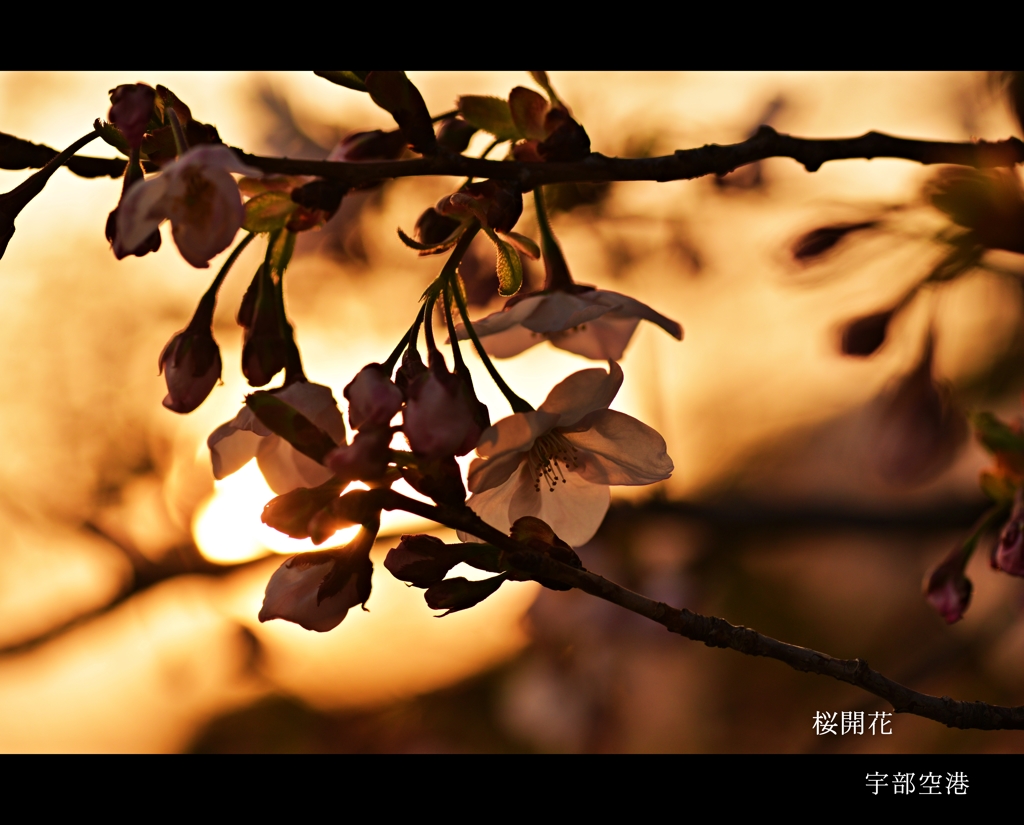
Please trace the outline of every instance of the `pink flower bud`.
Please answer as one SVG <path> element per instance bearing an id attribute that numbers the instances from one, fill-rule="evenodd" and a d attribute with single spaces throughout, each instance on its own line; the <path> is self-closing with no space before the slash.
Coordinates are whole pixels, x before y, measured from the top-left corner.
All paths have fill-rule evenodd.
<path id="1" fill-rule="evenodd" d="M 429 587 L 425 594 L 425 600 L 429 608 L 447 610 L 442 616 L 473 607 L 497 591 L 508 577 L 504 574 L 483 580 L 470 580 L 460 577 L 445 580 Z"/>
<path id="2" fill-rule="evenodd" d="M 339 476 L 347 480 L 357 480 L 370 481 L 378 479 L 386 472 L 390 456 L 389 446 L 392 438 L 391 430 L 386 426 L 361 430 L 356 434 L 351 445 L 343 445 L 325 455 L 324 464 Z"/>
<path id="3" fill-rule="evenodd" d="M 242 359 L 242 371 L 251 387 L 265 386 L 287 363 L 288 344 L 281 323 L 275 287 L 267 267 L 263 265 L 258 270 L 244 296 L 237 320 L 244 329 Z"/>
<path id="4" fill-rule="evenodd" d="M 403 535 L 399 545 L 389 551 L 384 563 L 385 568 L 400 580 L 421 588 L 428 588 L 442 581 L 452 567 L 462 561 L 462 555 L 458 551 L 459 545 L 449 546 L 437 538 L 425 535 Z"/>
<path id="5" fill-rule="evenodd" d="M 118 128 L 131 148 L 137 148 L 141 146 L 147 125 L 152 117 L 156 95 L 155 90 L 147 84 L 133 84 L 121 85 L 110 91 L 111 107 L 108 116 L 109 121 Z"/>
<path id="6" fill-rule="evenodd" d="M 432 460 L 454 455 L 464 455 L 475 447 L 481 434 L 490 425 L 486 407 L 478 401 L 471 387 L 460 374 L 449 373 L 440 355 L 436 353 L 431 355 L 429 369 L 409 385 L 408 398 L 403 415 L 403 429 L 414 453 Z"/>
<path id="7" fill-rule="evenodd" d="M 208 396 L 221 377 L 222 363 L 219 349 L 209 328 L 187 328 L 174 336 L 161 353 L 159 364 L 160 369 L 165 375 L 168 393 L 162 402 L 164 406 L 177 413 L 189 413 L 196 409 Z"/>
<path id="8" fill-rule="evenodd" d="M 344 396 L 349 402 L 348 418 L 351 428 L 357 430 L 367 427 L 386 427 L 401 407 L 403 400 L 402 392 L 390 379 L 380 364 L 370 364 L 363 368 L 343 391 Z"/>
<path id="9" fill-rule="evenodd" d="M 1001 533 L 994 559 L 996 564 L 999 569 L 1012 575 L 1024 576 L 1024 515 L 1019 504 L 1015 505 L 1013 514 Z M 1018 494 L 1018 502 L 1021 500 Z"/>
<path id="10" fill-rule="evenodd" d="M 961 619 L 970 603 L 973 587 L 971 582 L 964 574 L 966 558 L 963 548 L 957 546 L 947 557 L 925 580 L 925 594 L 928 601 L 949 625 Z"/>
<path id="11" fill-rule="evenodd" d="M 311 533 L 309 526 L 312 519 L 339 498 L 340 486 L 336 481 L 331 480 L 315 488 L 300 487 L 273 499 L 265 505 L 261 517 L 263 523 L 293 538 L 301 539 L 310 537 Z"/>

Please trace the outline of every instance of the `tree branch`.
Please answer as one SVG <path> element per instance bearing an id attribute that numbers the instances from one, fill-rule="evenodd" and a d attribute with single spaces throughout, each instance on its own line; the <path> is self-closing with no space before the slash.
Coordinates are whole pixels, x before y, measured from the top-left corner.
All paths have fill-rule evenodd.
<path id="1" fill-rule="evenodd" d="M 552 579 L 613 603 L 662 625 L 670 631 L 712 647 L 725 647 L 749 655 L 776 659 L 799 671 L 826 676 L 854 685 L 890 703 L 896 713 L 910 713 L 962 729 L 1024 729 L 1024 706 L 1006 707 L 980 702 L 967 702 L 920 693 L 896 682 L 875 671 L 862 659 L 838 659 L 817 651 L 782 642 L 745 627 L 735 626 L 720 618 L 708 617 L 646 598 L 591 572 L 571 567 L 542 554 L 527 550 L 517 542 L 484 522 L 467 507 L 435 506 L 414 500 L 390 490 L 379 490 L 380 500 L 385 510 L 401 509 L 478 537 L 502 550 L 508 565 L 535 578 Z"/>
<path id="2" fill-rule="evenodd" d="M 872 132 L 854 138 L 806 139 L 780 133 L 764 125 L 749 140 L 727 145 L 709 144 L 699 148 L 677 150 L 673 155 L 638 159 L 610 158 L 595 152 L 582 161 L 537 163 L 489 160 L 452 154 L 404 160 L 372 162 L 338 162 L 265 157 L 233 149 L 244 162 L 272 174 L 312 175 L 331 179 L 347 187 L 393 178 L 428 176 L 455 176 L 519 181 L 524 191 L 543 184 L 574 182 L 689 180 L 713 174 L 724 175 L 739 167 L 774 157 L 792 158 L 813 173 L 829 160 L 895 158 L 926 164 L 949 164 L 979 167 L 1013 166 L 1024 162 L 1024 142 L 1014 137 L 995 142 L 946 142 L 908 139 Z M 48 147 L 0 134 L 0 168 L 39 168 L 57 153 Z M 126 160 L 75 156 L 67 167 L 83 177 L 121 176 Z"/>

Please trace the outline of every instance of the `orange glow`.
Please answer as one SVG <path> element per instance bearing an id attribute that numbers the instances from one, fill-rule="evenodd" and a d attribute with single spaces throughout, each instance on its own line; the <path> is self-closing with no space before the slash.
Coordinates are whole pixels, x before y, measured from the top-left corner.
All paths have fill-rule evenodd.
<path id="1" fill-rule="evenodd" d="M 0 524 L 9 538 L 0 549 L 0 643 L 16 645 L 111 603 L 193 541 L 205 559 L 226 566 L 252 562 L 218 576 L 178 575 L 140 590 L 53 639 L 0 659 L 0 751 L 174 751 L 213 716 L 274 692 L 327 708 L 374 707 L 450 685 L 514 658 L 530 644 L 540 585 L 511 581 L 478 607 L 437 620 L 418 590 L 390 577 L 381 564 L 401 533 L 430 533 L 454 543 L 455 534 L 405 512 L 383 512 L 368 613 L 356 607 L 336 630 L 320 635 L 282 621 L 257 622 L 266 583 L 285 555 L 317 549 L 261 524 L 261 509 L 274 496 L 254 463 L 213 483 L 205 437 L 236 415 L 249 388 L 240 374 L 241 334 L 234 315 L 263 253 L 258 241 L 240 257 L 219 296 L 213 330 L 224 361 L 223 381 L 195 414 L 179 417 L 159 406 L 166 388 L 155 364 L 165 342 L 183 326 L 228 253 L 198 271 L 184 263 L 165 226 L 160 254 L 114 261 L 102 224 L 120 196 L 121 180 L 85 180 L 61 169 L 22 215 L 0 268 L 0 365 L 11 389 L 0 408 Z M 889 301 L 931 265 L 937 220 L 907 217 L 896 234 L 840 249 L 817 270 L 797 269 L 787 252 L 793 239 L 820 224 L 859 220 L 895 204 L 913 204 L 932 168 L 895 160 L 831 162 L 812 175 L 789 159 L 765 161 L 765 191 L 718 191 L 713 180 L 615 183 L 602 214 L 585 208 L 552 217 L 573 275 L 581 283 L 630 294 L 684 325 L 684 344 L 643 323 L 621 362 L 626 379 L 611 408 L 637 417 L 663 434 L 675 464 L 674 477 L 656 487 L 612 487 L 616 499 L 702 499 L 726 490 L 769 500 L 850 502 L 896 508 L 974 492 L 983 458 L 975 445 L 933 486 L 896 495 L 865 482 L 872 397 L 913 361 L 931 310 L 915 304 L 900 318 L 889 345 L 870 360 L 838 359 L 833 342 L 837 323 Z M 800 136 L 846 136 L 874 130 L 946 140 L 999 139 L 1015 132 L 1007 112 L 981 103 L 969 131 L 950 90 L 969 97 L 979 77 L 931 75 L 553 73 L 553 82 L 591 135 L 594 150 L 613 156 L 738 141 L 750 134 L 766 100 L 786 97 L 775 127 Z M 344 414 L 343 388 L 366 363 L 383 361 L 411 321 L 443 258 L 418 256 L 397 241 L 395 228 L 411 231 L 420 212 L 461 182 L 454 179 L 400 179 L 371 194 L 360 217 L 363 259 L 299 249 L 285 282 L 286 303 L 309 380 L 331 386 Z M 61 149 L 106 115 L 110 87 L 135 80 L 168 85 L 230 145 L 267 154 L 268 131 L 252 90 L 264 79 L 287 98 L 298 121 L 335 130 L 395 128 L 390 117 L 365 96 L 308 74 L 0 72 L 2 131 Z M 938 370 L 954 384 L 982 374 L 1019 333 L 1021 306 L 1017 286 L 980 271 L 949 287 L 938 311 Z M 542 343 L 497 366 L 510 386 L 535 406 L 570 372 L 600 365 Z M 446 111 L 458 94 L 502 95 L 531 81 L 524 73 L 411 72 L 432 112 Z M 508 405 L 468 346 L 464 355 L 493 422 L 511 414 Z M 704 652 L 693 655 L 683 671 L 709 703 L 722 685 L 705 679 Z M 1015 581 L 979 576 L 977 602 L 1007 598 Z M 12 190 L 28 173 L 0 169 L 0 191 Z M 537 236 L 529 196 L 518 231 Z M 97 139 L 85 154 L 113 157 L 117 152 Z M 820 593 L 837 568 L 813 568 Z M 701 707 L 672 693 L 663 708 Z M 338 531 L 324 547 L 345 543 L 359 527 Z M 559 609 L 581 594 L 546 593 Z M 667 670 L 650 655 L 650 685 Z M 460 566 L 452 575 L 481 578 L 481 572 Z M 851 595 L 849 616 L 870 597 Z M 688 244 L 700 251 L 699 264 L 684 256 Z M 393 489 L 422 500 L 404 481 Z M 615 613 L 608 625 L 632 627 Z M 497 299 L 473 317 L 500 309 Z"/>

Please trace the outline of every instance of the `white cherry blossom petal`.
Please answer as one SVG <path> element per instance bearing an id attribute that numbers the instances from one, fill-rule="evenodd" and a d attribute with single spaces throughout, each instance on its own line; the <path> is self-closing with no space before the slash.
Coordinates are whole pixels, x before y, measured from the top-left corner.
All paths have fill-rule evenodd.
<path id="1" fill-rule="evenodd" d="M 262 440 L 257 449 L 256 457 L 261 472 L 269 487 L 279 496 L 301 487 L 311 488 L 324 483 L 334 475 L 333 471 L 321 465 L 296 450 L 281 437 L 273 435 Z"/>
<path id="2" fill-rule="evenodd" d="M 618 310 L 612 314 L 616 317 L 633 317 L 650 321 L 660 327 L 678 340 L 683 340 L 683 329 L 679 323 L 662 315 L 649 306 L 629 296 L 609 291 L 597 290 L 600 294 L 600 298 L 602 302 L 613 300 L 619 305 Z"/>
<path id="3" fill-rule="evenodd" d="M 604 484 L 594 484 L 575 472 L 565 472 L 565 483 L 557 484 L 553 491 L 542 484 L 539 492 L 535 487 L 527 468 L 524 464 L 519 483 L 508 506 L 507 517 L 509 526 L 522 516 L 534 516 L 548 524 L 557 535 L 573 547 L 578 547 L 590 541 L 600 526 L 610 505 L 610 489 Z M 504 527 L 505 533 L 510 528 Z"/>
<path id="4" fill-rule="evenodd" d="M 259 176 L 261 172 L 242 163 L 233 151 L 222 145 L 201 145 L 191 149 L 163 168 L 157 176 L 137 183 L 126 193 L 119 206 L 117 234 L 119 245 L 131 250 L 142 243 L 163 220 L 170 219 L 175 242 L 186 261 L 199 268 L 208 267 L 210 259 L 230 245 L 244 218 L 244 211 L 238 186 L 230 173 Z"/>
<path id="5" fill-rule="evenodd" d="M 468 476 L 468 490 L 474 494 L 481 493 L 503 484 L 514 474 L 518 471 L 522 463 L 524 452 L 509 452 L 498 458 L 489 460 L 475 459 L 470 466 Z"/>
<path id="6" fill-rule="evenodd" d="M 499 421 L 485 430 L 481 435 L 476 450 L 478 455 L 494 460 L 510 453 L 520 453 L 529 449 L 537 437 L 553 428 L 558 422 L 558 416 L 543 409 L 527 413 L 516 413 Z"/>
<path id="7" fill-rule="evenodd" d="M 578 449 L 578 464 L 573 473 L 595 484 L 608 485 L 640 485 L 653 483 L 669 478 L 674 468 L 673 462 L 667 454 L 665 441 L 654 429 L 632 417 L 617 411 L 606 410 L 593 416 L 588 428 L 579 432 L 565 432 L 564 437 Z"/>
<path id="8" fill-rule="evenodd" d="M 632 317 L 620 318 L 612 311 L 578 328 L 559 333 L 552 333 L 549 337 L 552 344 L 556 347 L 595 360 L 617 361 L 622 358 L 625 349 L 639 323 L 639 318 Z"/>
<path id="9" fill-rule="evenodd" d="M 329 387 L 305 381 L 297 381 L 273 393 L 277 398 L 287 403 L 329 435 L 338 444 L 346 444 L 346 430 L 344 420 L 332 391 Z"/>
<path id="10" fill-rule="evenodd" d="M 540 343 L 547 340 L 546 336 L 531 331 L 524 326 L 517 324 L 503 331 L 489 335 L 481 340 L 487 353 L 495 358 L 511 358 Z"/>
<path id="11" fill-rule="evenodd" d="M 473 324 L 488 353 L 497 357 L 511 357 L 545 339 L 549 340 L 557 347 L 597 360 L 619 360 L 641 320 L 651 321 L 681 341 L 684 333 L 681 326 L 640 301 L 616 292 L 594 289 L 576 292 L 557 290 L 523 298 L 506 310 L 487 316 Z M 469 336 L 460 324 L 458 333 L 461 340 Z"/>
<path id="12" fill-rule="evenodd" d="M 536 333 L 555 333 L 574 328 L 593 319 L 612 311 L 613 307 L 605 306 L 585 298 L 588 293 L 579 296 L 564 292 L 552 292 L 545 297 L 531 314 L 521 322 L 523 326 Z"/>
<path id="13" fill-rule="evenodd" d="M 166 209 L 165 197 L 169 181 L 161 175 L 148 180 L 139 181 L 129 189 L 120 202 L 117 215 L 117 237 L 120 244 L 126 249 L 136 249 L 168 216 Z"/>
<path id="14" fill-rule="evenodd" d="M 181 174 L 172 186 L 173 195 L 169 193 L 168 216 L 172 225 L 172 235 L 179 251 L 188 263 L 197 268 L 207 267 L 210 260 L 230 245 L 244 220 L 244 210 L 237 184 L 230 174 L 221 169 L 203 169 L 193 164 Z M 201 186 L 204 191 L 202 197 L 195 197 L 187 190 Z"/>
<path id="15" fill-rule="evenodd" d="M 233 420 L 218 427 L 208 439 L 215 478 L 220 479 L 235 472 L 255 456 L 268 485 L 277 493 L 283 494 L 299 487 L 314 487 L 327 481 L 332 475 L 331 471 L 297 451 L 263 424 L 248 406 L 244 406 Z M 298 381 L 283 388 L 271 392 L 279 399 L 287 403 L 327 433 L 340 445 L 346 444 L 345 422 L 329 387 L 302 381 Z"/>
<path id="16" fill-rule="evenodd" d="M 255 457 L 262 438 L 251 431 L 236 429 L 232 421 L 218 427 L 209 437 L 207 442 L 211 455 L 214 477 L 219 480 L 238 471 L 253 458 Z"/>
<path id="17" fill-rule="evenodd" d="M 277 618 L 296 623 L 308 630 L 326 632 L 339 625 L 346 615 L 349 609 L 359 603 L 358 589 L 355 575 L 340 591 L 317 604 L 317 598 L 320 584 L 331 569 L 330 562 L 304 567 L 298 565 L 290 566 L 292 558 L 281 565 L 268 582 L 263 605 L 258 616 L 260 623 Z"/>
<path id="18" fill-rule="evenodd" d="M 530 316 L 540 303 L 545 300 L 545 296 L 530 296 L 518 301 L 507 309 L 492 314 L 473 322 L 474 329 L 480 337 L 492 335 L 503 331 L 515 325 L 521 324 L 523 320 Z M 469 336 L 464 324 L 458 324 L 456 328 L 460 340 L 467 340 Z"/>
<path id="19" fill-rule="evenodd" d="M 554 387 L 540 407 L 540 411 L 558 416 L 557 426 L 562 427 L 572 426 L 585 416 L 594 411 L 607 408 L 617 393 L 623 381 L 623 372 L 616 362 L 610 360 L 608 373 L 598 368 L 579 371 L 569 376 Z"/>
<path id="20" fill-rule="evenodd" d="M 500 531 L 507 534 L 511 526 L 508 516 L 510 501 L 521 483 L 532 483 L 526 465 L 521 465 L 500 485 L 472 495 L 468 498 L 466 504 L 485 522 Z M 456 531 L 461 541 L 482 542 L 482 539 L 461 531 Z"/>

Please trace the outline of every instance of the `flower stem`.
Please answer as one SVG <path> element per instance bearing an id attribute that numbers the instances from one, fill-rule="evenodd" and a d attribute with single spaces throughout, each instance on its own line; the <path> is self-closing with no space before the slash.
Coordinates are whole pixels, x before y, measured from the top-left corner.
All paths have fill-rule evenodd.
<path id="1" fill-rule="evenodd" d="M 453 351 L 454 371 L 462 375 L 471 383 L 471 377 L 461 352 L 452 314 L 452 304 L 451 291 L 458 287 L 451 283 L 447 283 L 443 292 L 444 309 L 446 322 Z"/>
<path id="2" fill-rule="evenodd" d="M 189 148 L 181 123 L 176 113 L 172 108 L 168 108 L 167 113 L 175 143 L 178 157 L 182 156 Z"/>
<path id="3" fill-rule="evenodd" d="M 541 246 L 545 267 L 546 276 L 543 291 L 557 290 L 569 292 L 573 291 L 574 283 L 569 272 L 565 259 L 551 228 L 543 196 L 543 187 L 539 186 L 533 190 L 535 207 L 541 239 Z"/>
<path id="4" fill-rule="evenodd" d="M 306 381 L 299 352 L 294 337 L 294 331 L 286 316 L 283 293 L 283 284 L 284 266 L 279 271 L 276 285 L 272 276 L 274 250 L 283 230 L 277 230 L 270 233 L 264 264 L 265 271 L 261 283 L 261 290 L 268 283 L 274 291 L 274 296 L 277 307 L 279 328 L 283 338 L 286 350 L 286 358 L 284 387 L 297 381 Z M 282 259 L 286 266 L 287 260 Z"/>
<path id="5" fill-rule="evenodd" d="M 212 324 L 213 313 L 215 308 L 217 295 L 224 279 L 241 253 L 256 235 L 249 232 L 234 249 L 201 299 L 188 328 L 209 328 Z"/>
<path id="6" fill-rule="evenodd" d="M 433 332 L 433 310 L 436 299 L 436 294 L 430 294 L 426 299 L 423 306 L 424 334 L 429 359 L 437 350 Z"/>
<path id="7" fill-rule="evenodd" d="M 256 236 L 254 233 L 248 233 L 239 243 L 231 253 L 209 288 L 206 294 L 216 294 L 226 276 L 241 253 Z"/>
<path id="8" fill-rule="evenodd" d="M 480 358 L 491 377 L 509 403 L 513 411 L 517 413 L 533 411 L 533 407 L 515 393 L 511 389 L 497 371 L 481 343 L 472 325 L 465 299 L 457 279 L 457 266 L 473 238 L 479 229 L 479 224 L 474 221 L 465 231 L 448 262 L 442 272 L 442 277 L 447 277 L 454 297 L 467 332 Z"/>
<path id="9" fill-rule="evenodd" d="M 1009 514 L 1010 502 L 1005 502 L 994 506 L 980 518 L 970 536 L 964 541 L 961 551 L 964 568 L 976 549 L 982 537 L 992 530 L 993 526 Z"/>
<path id="10" fill-rule="evenodd" d="M 382 365 L 390 376 L 403 352 L 409 347 L 415 348 L 417 343 L 419 327 L 423 319 L 424 311 L 424 307 L 420 306 L 415 319 L 413 323 L 400 340 L 385 363 Z"/>

